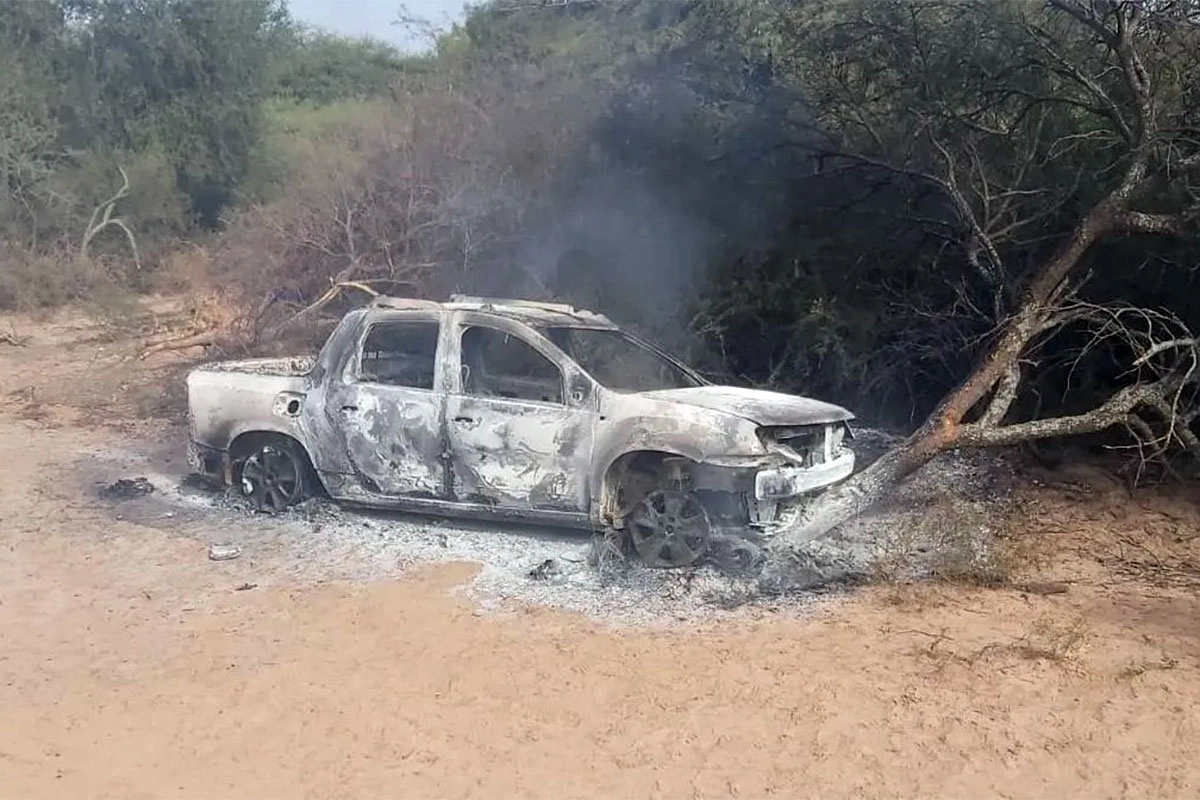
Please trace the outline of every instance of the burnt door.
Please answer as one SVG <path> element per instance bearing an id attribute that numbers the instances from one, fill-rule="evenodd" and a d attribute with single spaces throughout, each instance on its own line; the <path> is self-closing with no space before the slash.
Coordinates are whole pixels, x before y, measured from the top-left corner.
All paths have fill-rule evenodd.
<path id="1" fill-rule="evenodd" d="M 357 482 L 370 494 L 393 497 L 446 498 L 447 485 L 441 438 L 444 395 L 437 365 L 440 323 L 436 315 L 393 314 L 369 321 L 359 342 L 357 355 L 348 366 L 348 374 L 334 397 L 330 397 L 330 412 L 338 415 L 338 434 Z"/>
<path id="2" fill-rule="evenodd" d="M 535 346 L 519 328 L 466 322 L 457 327 L 461 367 L 457 382 L 446 394 L 446 422 L 454 498 L 459 501 L 517 510 L 587 512 L 590 501 L 588 483 L 595 417 L 588 391 L 576 382 L 574 392 L 567 392 L 563 370 L 552 360 L 553 348 L 546 344 Z"/>

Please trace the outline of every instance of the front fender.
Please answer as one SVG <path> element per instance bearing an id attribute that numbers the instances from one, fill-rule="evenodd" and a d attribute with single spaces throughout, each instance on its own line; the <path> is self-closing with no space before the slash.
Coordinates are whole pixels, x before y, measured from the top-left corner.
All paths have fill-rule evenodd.
<path id="1" fill-rule="evenodd" d="M 591 480 L 591 497 L 601 497 L 605 479 L 614 463 L 623 456 L 636 452 L 660 452 L 682 457 L 700 463 L 752 462 L 770 455 L 758 437 L 754 424 L 738 417 L 695 409 L 671 409 L 672 413 L 639 414 L 614 418 L 607 413 L 597 432 Z"/>

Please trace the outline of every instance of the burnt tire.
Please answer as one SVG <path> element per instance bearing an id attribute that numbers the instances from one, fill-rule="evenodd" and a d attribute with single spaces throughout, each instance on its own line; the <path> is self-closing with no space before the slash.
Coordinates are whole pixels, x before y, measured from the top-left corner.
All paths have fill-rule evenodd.
<path id="1" fill-rule="evenodd" d="M 311 496 L 313 484 L 307 458 L 299 446 L 289 440 L 272 438 L 257 441 L 241 461 L 237 483 L 240 492 L 256 510 L 265 513 L 278 513 L 301 502 Z"/>

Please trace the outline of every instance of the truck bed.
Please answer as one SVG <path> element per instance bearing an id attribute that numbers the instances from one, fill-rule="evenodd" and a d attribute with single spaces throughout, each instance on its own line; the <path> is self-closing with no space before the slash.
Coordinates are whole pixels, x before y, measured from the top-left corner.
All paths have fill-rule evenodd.
<path id="1" fill-rule="evenodd" d="M 196 371 L 211 372 L 219 372 L 267 376 L 290 377 L 304 377 L 312 368 L 316 358 L 312 356 L 296 356 L 294 357 L 247 359 L 213 363 L 199 367 Z"/>

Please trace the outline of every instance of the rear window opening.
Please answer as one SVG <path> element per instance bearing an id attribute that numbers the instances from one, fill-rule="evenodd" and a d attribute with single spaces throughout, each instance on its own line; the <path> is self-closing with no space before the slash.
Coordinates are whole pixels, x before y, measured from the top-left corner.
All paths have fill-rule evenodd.
<path id="1" fill-rule="evenodd" d="M 398 321 L 372 324 L 364 340 L 359 365 L 359 380 L 387 385 L 433 390 L 434 384 L 439 323 L 431 321 Z"/>

